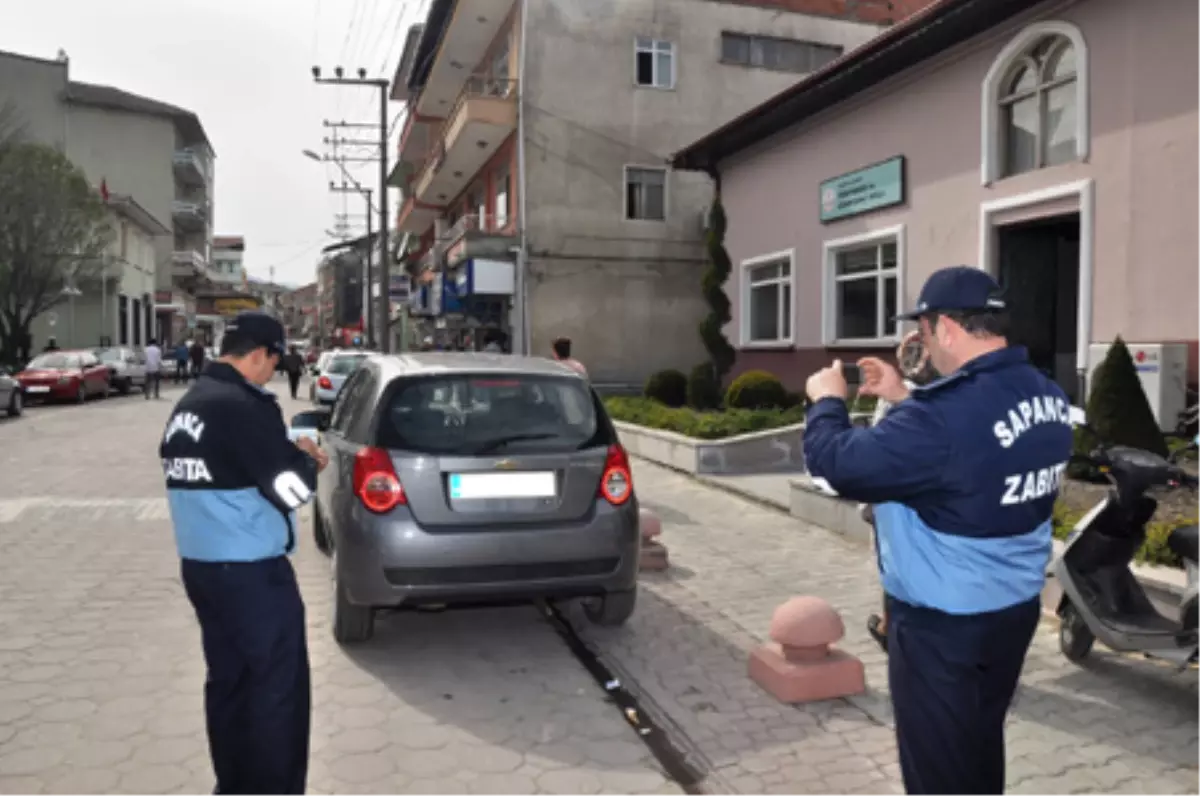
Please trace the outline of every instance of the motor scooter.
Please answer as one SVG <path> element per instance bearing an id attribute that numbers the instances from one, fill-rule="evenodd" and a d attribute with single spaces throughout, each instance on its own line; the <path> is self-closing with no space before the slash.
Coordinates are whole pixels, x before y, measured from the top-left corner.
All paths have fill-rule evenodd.
<path id="1" fill-rule="evenodd" d="M 1062 597 L 1056 611 L 1060 618 L 1059 646 L 1066 658 L 1076 663 L 1086 657 L 1097 640 L 1117 652 L 1134 652 L 1172 663 L 1182 669 L 1197 661 L 1198 644 L 1197 627 L 1197 525 L 1174 528 L 1167 540 L 1167 547 L 1185 563 L 1187 584 L 1178 606 L 1171 606 L 1166 616 L 1156 608 L 1131 570 L 1131 564 L 1146 538 L 1146 525 L 1157 509 L 1157 501 L 1147 493 L 1160 489 L 1197 488 L 1197 478 L 1180 467 L 1175 460 L 1182 450 L 1170 459 L 1133 447 L 1100 445 L 1090 456 L 1080 457 L 1101 471 L 1112 485 L 1105 497 L 1078 522 L 1049 571 L 1061 585 Z M 1198 436 L 1187 449 L 1196 449 Z"/>

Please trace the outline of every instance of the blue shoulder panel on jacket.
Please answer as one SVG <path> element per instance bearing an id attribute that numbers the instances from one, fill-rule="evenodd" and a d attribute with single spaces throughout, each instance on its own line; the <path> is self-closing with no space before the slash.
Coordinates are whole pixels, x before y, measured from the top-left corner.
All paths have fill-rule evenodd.
<path id="1" fill-rule="evenodd" d="M 941 377 L 933 381 L 923 385 L 915 386 L 910 389 L 910 396 L 920 399 L 927 399 L 930 395 L 939 391 L 947 387 L 959 384 L 966 380 L 970 373 L 963 370 L 958 370 L 948 375 Z"/>

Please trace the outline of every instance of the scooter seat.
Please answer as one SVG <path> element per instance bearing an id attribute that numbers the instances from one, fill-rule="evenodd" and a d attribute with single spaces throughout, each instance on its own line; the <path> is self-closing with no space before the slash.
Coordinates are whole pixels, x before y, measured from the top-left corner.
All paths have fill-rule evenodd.
<path id="1" fill-rule="evenodd" d="M 1198 562 L 1198 542 L 1200 542 L 1200 530 L 1196 524 L 1176 527 L 1169 535 L 1167 541 L 1168 548 L 1178 556 L 1193 562 Z"/>

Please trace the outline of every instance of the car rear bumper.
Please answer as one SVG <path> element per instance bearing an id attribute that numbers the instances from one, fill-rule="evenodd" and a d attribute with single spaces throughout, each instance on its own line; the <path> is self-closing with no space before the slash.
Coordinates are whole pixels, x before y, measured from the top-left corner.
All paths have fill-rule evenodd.
<path id="1" fill-rule="evenodd" d="M 76 397 L 79 384 L 76 380 L 65 384 L 36 384 L 22 385 L 22 391 L 26 400 L 55 400 L 72 399 Z"/>
<path id="2" fill-rule="evenodd" d="M 406 603 L 457 603 L 585 596 L 632 589 L 636 585 L 640 544 L 636 500 L 618 508 L 602 505 L 580 522 L 518 531 L 479 525 L 426 531 L 414 522 L 407 508 L 400 508 L 385 517 L 372 515 L 355 502 L 336 540 L 338 574 L 351 602 L 362 605 L 394 606 Z"/>

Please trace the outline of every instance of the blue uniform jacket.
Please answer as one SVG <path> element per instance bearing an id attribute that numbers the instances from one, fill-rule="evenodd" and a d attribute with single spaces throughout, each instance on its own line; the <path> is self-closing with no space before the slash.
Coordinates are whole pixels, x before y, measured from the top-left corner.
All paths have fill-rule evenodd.
<path id="1" fill-rule="evenodd" d="M 174 408 L 160 445 L 168 499 L 179 555 L 185 559 L 210 562 L 258 561 L 290 553 L 294 546 L 295 510 L 312 498 L 316 485 L 316 463 L 290 440 L 276 396 L 246 381 L 232 366 L 214 361 Z"/>
<path id="2" fill-rule="evenodd" d="M 805 457 L 810 474 L 825 479 L 842 497 L 874 504 L 883 587 L 888 594 L 907 603 L 953 614 L 976 614 L 1003 609 L 1037 597 L 1044 584 L 1044 572 L 1052 548 L 1051 514 L 1073 445 L 1068 400 L 1060 387 L 1029 364 L 1024 348 L 1010 347 L 977 358 L 955 373 L 911 392 L 911 397 L 893 407 L 876 427 L 852 429 L 845 401 L 829 398 L 816 402 L 808 414 L 804 440 Z"/>

